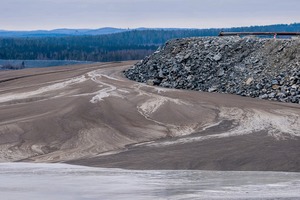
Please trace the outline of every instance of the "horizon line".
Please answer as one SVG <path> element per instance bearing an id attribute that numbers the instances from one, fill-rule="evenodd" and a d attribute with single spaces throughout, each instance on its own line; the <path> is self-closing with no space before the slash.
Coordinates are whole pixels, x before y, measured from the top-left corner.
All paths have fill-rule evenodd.
<path id="1" fill-rule="evenodd" d="M 42 31 L 47 31 L 66 30 L 87 30 L 87 31 L 91 30 L 95 30 L 108 28 L 117 29 L 128 30 L 147 29 L 221 29 L 240 28 L 247 27 L 260 26 L 264 26 L 283 25 L 287 25 L 300 24 L 300 22 L 294 22 L 292 23 L 279 23 L 260 25 L 255 24 L 251 25 L 234 26 L 228 27 L 214 27 L 206 28 L 186 27 L 129 27 L 125 28 L 119 27 L 107 26 L 95 28 L 78 28 L 64 27 L 49 29 L 6 29 L 0 29 L 0 31 L 15 32 L 23 32 Z"/>

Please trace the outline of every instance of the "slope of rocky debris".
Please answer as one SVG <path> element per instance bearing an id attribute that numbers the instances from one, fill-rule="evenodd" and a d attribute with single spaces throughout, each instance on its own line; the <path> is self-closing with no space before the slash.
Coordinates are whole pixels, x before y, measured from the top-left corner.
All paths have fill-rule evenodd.
<path id="1" fill-rule="evenodd" d="M 170 41 L 150 56 L 139 62 L 129 69 L 124 72 L 126 77 L 132 80 L 158 86 L 170 88 L 186 89 L 202 91 L 227 93 L 264 99 L 275 100 L 285 102 L 300 103 L 300 48 L 300 39 L 266 39 L 251 37 L 204 37 L 202 38 L 194 38 L 178 39 Z"/>

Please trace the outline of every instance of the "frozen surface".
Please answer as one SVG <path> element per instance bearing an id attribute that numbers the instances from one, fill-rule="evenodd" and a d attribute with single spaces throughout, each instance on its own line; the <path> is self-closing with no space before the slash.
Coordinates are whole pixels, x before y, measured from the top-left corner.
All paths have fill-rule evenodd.
<path id="1" fill-rule="evenodd" d="M 137 200 L 141 199 L 145 200 L 150 199 L 225 199 L 300 199 L 300 173 L 257 172 L 227 172 L 205 171 L 142 171 L 111 169 L 105 169 L 84 167 L 61 164 L 36 164 L 14 163 L 4 163 L 0 165 L 0 193 L 1 199 L 12 200 L 18 199 L 27 200 L 52 200 L 61 199 L 68 200 L 91 199 L 120 199 Z"/>

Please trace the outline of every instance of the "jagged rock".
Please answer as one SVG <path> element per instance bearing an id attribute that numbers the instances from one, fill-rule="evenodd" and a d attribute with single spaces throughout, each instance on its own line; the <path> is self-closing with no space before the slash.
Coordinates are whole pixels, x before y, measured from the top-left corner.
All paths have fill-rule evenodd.
<path id="1" fill-rule="evenodd" d="M 277 93 L 272 92 L 272 93 L 267 96 L 270 98 L 275 98 L 276 94 Z"/>
<path id="2" fill-rule="evenodd" d="M 129 79 L 153 85 L 158 85 L 162 87 L 203 91 L 228 93 L 257 98 L 274 100 L 284 102 L 300 103 L 300 52 L 299 54 L 300 39 L 288 40 L 290 39 L 264 39 L 249 37 L 242 38 L 238 37 L 203 37 L 199 38 L 192 38 L 178 39 L 169 41 L 157 51 L 123 73 Z"/>
<path id="3" fill-rule="evenodd" d="M 279 84 L 278 80 L 272 80 L 272 85 L 278 85 Z"/>
<path id="4" fill-rule="evenodd" d="M 264 95 L 260 95 L 259 98 L 262 99 L 268 99 L 269 96 L 266 94 L 262 94 Z"/>
<path id="5" fill-rule="evenodd" d="M 189 58 L 191 56 L 191 52 L 190 52 L 186 54 L 183 59 L 185 60 Z"/>
<path id="6" fill-rule="evenodd" d="M 147 85 L 153 86 L 154 84 L 154 80 L 152 79 L 148 80 L 147 80 L 146 84 L 147 82 Z"/>
<path id="7" fill-rule="evenodd" d="M 222 55 L 220 54 L 218 54 L 214 56 L 213 59 L 218 62 L 219 61 L 222 59 Z"/>
<path id="8" fill-rule="evenodd" d="M 250 85 L 252 83 L 253 79 L 252 77 L 251 77 L 247 79 L 246 84 L 246 85 Z"/>
<path id="9" fill-rule="evenodd" d="M 217 91 L 218 88 L 216 87 L 212 87 L 208 89 L 208 92 L 213 92 Z"/>
<path id="10" fill-rule="evenodd" d="M 218 77 L 222 77 L 225 73 L 224 69 L 220 69 L 218 73 Z"/>

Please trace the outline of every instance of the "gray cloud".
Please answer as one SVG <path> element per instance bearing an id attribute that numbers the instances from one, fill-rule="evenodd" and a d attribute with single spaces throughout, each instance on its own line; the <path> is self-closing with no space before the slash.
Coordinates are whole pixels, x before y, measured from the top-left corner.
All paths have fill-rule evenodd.
<path id="1" fill-rule="evenodd" d="M 298 13 L 300 9 L 300 0 L 288 0 L 284 1 L 274 0 L 176 0 L 10 0 L 1 3 L 0 12 L 0 29 L 12 29 L 16 30 L 33 29 L 50 29 L 62 27 L 77 28 L 95 28 L 107 26 L 129 28 L 140 27 L 193 27 L 197 28 L 216 27 L 225 27 L 249 25 L 262 24 L 287 23 L 300 22 L 300 16 Z"/>

